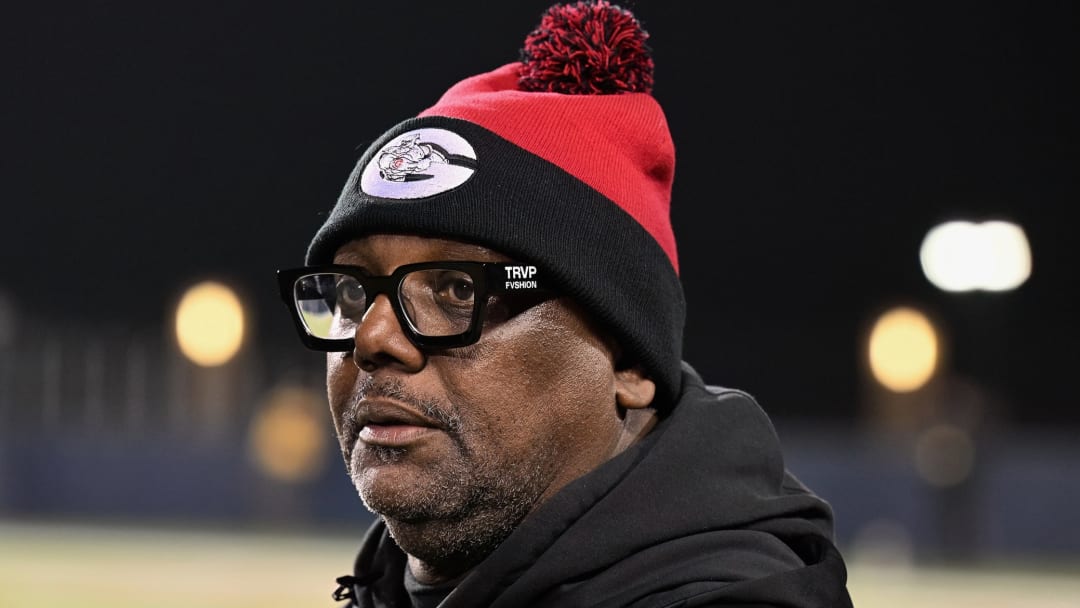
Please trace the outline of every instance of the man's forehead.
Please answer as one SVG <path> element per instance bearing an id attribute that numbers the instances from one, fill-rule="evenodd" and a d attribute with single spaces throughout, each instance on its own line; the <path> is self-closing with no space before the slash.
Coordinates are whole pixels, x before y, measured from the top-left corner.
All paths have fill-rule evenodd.
<path id="1" fill-rule="evenodd" d="M 513 261 L 509 256 L 485 246 L 474 243 L 450 239 L 417 235 L 395 234 L 372 234 L 354 239 L 341 246 L 337 251 L 334 259 L 335 263 L 358 265 L 381 264 L 391 264 L 395 266 L 408 263 L 442 260 L 487 261 Z"/>

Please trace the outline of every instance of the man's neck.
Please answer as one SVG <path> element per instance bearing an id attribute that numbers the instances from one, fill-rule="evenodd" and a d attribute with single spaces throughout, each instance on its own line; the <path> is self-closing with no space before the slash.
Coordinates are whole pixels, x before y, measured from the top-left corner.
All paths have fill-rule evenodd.
<path id="1" fill-rule="evenodd" d="M 416 581 L 424 585 L 432 586 L 455 583 L 464 578 L 473 565 L 463 565 L 459 568 L 436 567 L 413 556 L 408 555 L 408 567 Z"/>

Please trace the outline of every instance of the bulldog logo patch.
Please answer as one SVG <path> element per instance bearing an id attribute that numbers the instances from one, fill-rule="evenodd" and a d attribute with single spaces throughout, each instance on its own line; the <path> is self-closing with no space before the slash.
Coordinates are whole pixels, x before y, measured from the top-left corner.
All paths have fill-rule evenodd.
<path id="1" fill-rule="evenodd" d="M 477 165 L 475 151 L 469 143 L 459 135 L 448 130 L 433 128 L 423 128 L 406 132 L 393 138 L 376 153 L 361 174 L 360 189 L 371 196 L 396 199 L 418 199 L 448 191 L 463 184 L 475 173 Z"/>

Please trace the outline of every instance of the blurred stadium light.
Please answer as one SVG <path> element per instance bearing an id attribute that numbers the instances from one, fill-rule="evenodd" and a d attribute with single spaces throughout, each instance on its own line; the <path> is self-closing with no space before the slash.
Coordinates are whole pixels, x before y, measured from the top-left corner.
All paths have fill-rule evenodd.
<path id="1" fill-rule="evenodd" d="M 244 338 L 245 320 L 244 307 L 234 290 L 222 283 L 214 281 L 205 281 L 189 288 L 180 299 L 175 316 L 175 329 L 178 345 L 185 356 L 198 365 L 209 367 L 221 365 L 233 358 L 240 349 Z"/>
<path id="2" fill-rule="evenodd" d="M 288 482 L 306 481 L 313 479 L 323 472 L 327 462 L 327 444 L 331 435 L 328 431 L 328 422 L 321 394 L 306 387 L 285 385 L 274 389 L 266 399 L 252 420 L 249 436 L 250 453 L 256 464 L 263 473 L 273 478 Z"/>
<path id="3" fill-rule="evenodd" d="M 1006 291 L 1018 288 L 1030 277 L 1032 265 L 1031 249 L 1024 230 L 1016 224 L 1000 221 L 977 223 L 966 221 L 950 221 L 932 228 L 924 238 L 920 251 L 920 260 L 924 274 L 934 285 L 945 291 L 958 292 L 979 290 L 988 291 Z"/>
<path id="4" fill-rule="evenodd" d="M 965 429 L 952 424 L 939 423 L 921 432 L 915 440 L 915 460 L 916 468 L 922 478 L 932 485 L 942 487 L 956 486 L 969 478 L 975 465 L 976 447 L 971 433 Z"/>
<path id="5" fill-rule="evenodd" d="M 938 332 L 925 314 L 911 307 L 898 307 L 885 312 L 876 321 L 870 333 L 867 347 L 870 367 L 874 377 L 881 385 L 894 392 L 910 392 L 924 387 L 937 370 L 939 358 L 939 343 Z"/>

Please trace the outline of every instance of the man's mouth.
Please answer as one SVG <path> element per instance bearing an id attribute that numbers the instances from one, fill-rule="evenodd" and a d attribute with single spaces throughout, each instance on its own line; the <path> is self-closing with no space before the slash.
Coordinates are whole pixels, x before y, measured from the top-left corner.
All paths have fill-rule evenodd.
<path id="1" fill-rule="evenodd" d="M 358 435 L 358 439 L 366 444 L 387 447 L 405 447 L 438 430 L 431 427 L 423 427 L 411 425 L 391 424 L 393 425 L 369 424 L 363 427 Z"/>
<path id="2" fill-rule="evenodd" d="M 360 403 L 356 418 L 356 432 L 355 439 L 367 445 L 389 447 L 406 447 L 442 430 L 438 422 L 419 413 L 408 407 L 392 401 L 381 400 L 365 401 Z"/>

